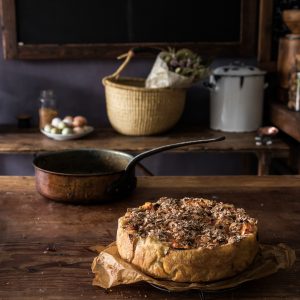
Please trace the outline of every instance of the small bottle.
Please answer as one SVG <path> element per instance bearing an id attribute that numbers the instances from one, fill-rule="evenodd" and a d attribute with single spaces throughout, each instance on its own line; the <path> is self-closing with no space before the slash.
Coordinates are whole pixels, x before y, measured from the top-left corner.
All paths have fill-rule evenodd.
<path id="1" fill-rule="evenodd" d="M 295 55 L 295 62 L 290 71 L 289 76 L 288 104 L 288 108 L 296 111 L 300 111 L 300 55 Z"/>
<path id="2" fill-rule="evenodd" d="M 52 119 L 58 116 L 57 103 L 57 102 L 54 95 L 53 90 L 42 90 L 40 94 L 40 98 L 39 99 L 40 103 L 39 116 L 39 125 L 40 129 L 44 128 L 46 124 L 51 124 Z"/>

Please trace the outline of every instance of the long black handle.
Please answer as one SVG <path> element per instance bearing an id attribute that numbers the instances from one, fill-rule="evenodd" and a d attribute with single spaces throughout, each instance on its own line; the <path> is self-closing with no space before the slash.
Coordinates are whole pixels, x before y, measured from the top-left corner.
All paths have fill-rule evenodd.
<path id="1" fill-rule="evenodd" d="M 138 162 L 145 158 L 158 153 L 172 149 L 186 146 L 196 144 L 200 144 L 221 141 L 225 139 L 225 136 L 221 136 L 216 138 L 203 139 L 188 141 L 172 144 L 167 145 L 159 147 L 143 152 L 136 156 L 130 161 L 125 170 L 125 173 L 131 172 L 131 171 L 135 166 Z"/>
<path id="2" fill-rule="evenodd" d="M 204 139 L 182 142 L 163 146 L 144 152 L 134 157 L 129 163 L 125 169 L 124 173 L 115 181 L 107 188 L 107 195 L 109 195 L 113 198 L 117 198 L 121 196 L 124 197 L 130 194 L 134 189 L 136 187 L 137 179 L 134 175 L 134 169 L 137 163 L 141 160 L 152 155 L 168 150 L 175 148 L 182 147 L 189 145 L 207 143 L 221 141 L 226 137 L 222 136 L 216 138 Z"/>

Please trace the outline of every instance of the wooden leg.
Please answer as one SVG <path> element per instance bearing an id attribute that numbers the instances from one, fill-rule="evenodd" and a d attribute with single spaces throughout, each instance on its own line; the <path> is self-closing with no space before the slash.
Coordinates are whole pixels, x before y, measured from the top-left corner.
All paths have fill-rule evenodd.
<path id="1" fill-rule="evenodd" d="M 258 176 L 268 175 L 269 174 L 270 160 L 270 154 L 269 154 L 265 152 L 258 152 L 260 153 L 256 153 L 258 160 Z"/>

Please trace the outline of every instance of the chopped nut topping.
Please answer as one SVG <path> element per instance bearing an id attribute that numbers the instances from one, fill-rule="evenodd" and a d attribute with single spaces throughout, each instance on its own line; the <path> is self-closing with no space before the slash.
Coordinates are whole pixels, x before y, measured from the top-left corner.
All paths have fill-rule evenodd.
<path id="1" fill-rule="evenodd" d="M 144 238 L 148 236 L 155 238 L 162 242 L 166 242 L 171 248 L 178 249 L 207 248 L 211 249 L 219 245 L 234 243 L 239 241 L 249 234 L 254 232 L 257 222 L 254 218 L 249 217 L 243 208 L 235 208 L 232 204 L 228 204 L 200 198 L 189 198 L 177 199 L 164 197 L 159 199 L 156 203 L 147 202 L 143 205 L 137 208 L 128 209 L 125 218 L 123 226 L 131 235 L 135 235 Z"/>

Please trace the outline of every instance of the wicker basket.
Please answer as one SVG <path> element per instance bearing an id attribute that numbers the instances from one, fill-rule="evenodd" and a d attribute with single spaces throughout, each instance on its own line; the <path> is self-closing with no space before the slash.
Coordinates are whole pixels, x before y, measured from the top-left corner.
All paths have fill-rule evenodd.
<path id="1" fill-rule="evenodd" d="M 134 55 L 134 51 L 130 50 L 126 55 L 126 59 L 114 74 L 103 78 L 102 82 L 105 87 L 106 102 L 107 114 L 112 127 L 121 134 L 138 136 L 141 135 L 151 135 L 163 132 L 171 128 L 177 123 L 181 116 L 184 109 L 185 103 L 186 89 L 164 88 L 155 89 L 145 88 L 145 80 L 140 78 L 119 78 L 120 74 L 130 61 Z M 123 58 L 123 55 L 118 58 Z"/>

